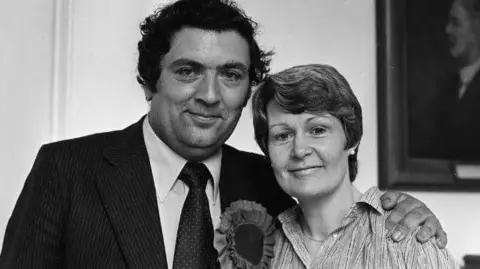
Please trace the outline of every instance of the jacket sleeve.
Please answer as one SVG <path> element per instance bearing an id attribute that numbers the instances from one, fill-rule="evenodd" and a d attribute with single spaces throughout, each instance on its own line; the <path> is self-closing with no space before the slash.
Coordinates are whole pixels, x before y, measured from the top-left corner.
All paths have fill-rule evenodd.
<path id="1" fill-rule="evenodd" d="M 18 199 L 12 214 L 7 225 L 2 251 L 0 255 L 0 269 L 35 268 L 61 268 L 64 259 L 62 238 L 65 230 L 66 202 L 66 190 L 60 177 L 53 147 L 48 145 L 42 147 L 39 152 Z"/>

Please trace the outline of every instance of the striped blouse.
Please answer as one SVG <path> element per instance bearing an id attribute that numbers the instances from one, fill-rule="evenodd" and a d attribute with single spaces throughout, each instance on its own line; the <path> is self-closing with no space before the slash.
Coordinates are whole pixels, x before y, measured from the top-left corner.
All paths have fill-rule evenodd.
<path id="1" fill-rule="evenodd" d="M 306 247 L 303 242 L 303 237 L 299 223 L 300 209 L 298 205 L 293 207 L 279 215 L 279 220 L 283 228 L 277 230 L 275 236 L 276 241 L 274 251 L 274 256 L 271 268 L 279 269 L 330 268 L 340 269 L 349 268 L 431 268 L 439 269 L 448 268 L 459 268 L 446 249 L 439 249 L 433 239 L 422 244 L 415 239 L 415 232 L 410 233 L 402 242 L 394 242 L 387 236 L 388 232 L 383 226 L 389 213 L 381 208 L 380 197 L 383 193 L 375 187 L 371 187 L 352 208 L 350 212 L 343 221 L 340 227 L 335 230 L 320 247 L 315 258 L 311 259 Z"/>

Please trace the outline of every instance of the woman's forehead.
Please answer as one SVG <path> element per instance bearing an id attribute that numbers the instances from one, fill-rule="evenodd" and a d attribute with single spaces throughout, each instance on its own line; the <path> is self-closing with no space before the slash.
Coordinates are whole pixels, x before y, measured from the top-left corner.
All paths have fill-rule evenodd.
<path id="1" fill-rule="evenodd" d="M 284 117 L 285 115 L 289 115 L 305 117 L 309 118 L 314 117 L 333 118 L 337 118 L 328 112 L 330 111 L 320 109 L 316 111 L 314 111 L 306 110 L 299 113 L 296 113 L 288 110 L 278 104 L 275 100 L 270 100 L 272 101 L 269 101 L 266 108 L 267 116 L 269 118 Z"/>
<path id="2" fill-rule="evenodd" d="M 267 118 L 269 127 L 279 124 L 299 123 L 303 123 L 307 124 L 313 121 L 315 122 L 319 121 L 326 122 L 336 122 L 340 123 L 336 117 L 326 111 L 312 112 L 292 113 L 282 108 L 274 102 L 267 105 Z"/>

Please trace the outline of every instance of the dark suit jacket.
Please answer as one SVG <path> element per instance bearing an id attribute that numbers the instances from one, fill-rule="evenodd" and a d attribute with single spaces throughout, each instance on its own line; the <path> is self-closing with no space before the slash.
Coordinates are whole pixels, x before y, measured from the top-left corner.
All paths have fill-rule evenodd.
<path id="1" fill-rule="evenodd" d="M 142 132 L 142 120 L 123 130 L 93 135 L 81 138 L 53 143 L 42 147 L 24 186 L 8 224 L 0 257 L 0 269 L 31 268 L 117 268 L 144 269 L 148 268 L 167 269 L 162 232 L 153 179 Z M 220 188 L 222 211 L 233 201 L 244 199 L 258 202 L 265 206 L 271 215 L 275 215 L 293 205 L 294 201 L 279 188 L 274 178 L 270 167 L 262 156 L 237 150 L 229 146 L 224 146 L 221 169 Z"/>
<path id="2" fill-rule="evenodd" d="M 436 133 L 441 140 L 437 143 L 437 147 L 440 151 L 441 157 L 446 159 L 464 161 L 480 160 L 480 72 L 478 72 L 468 86 L 466 91 L 462 98 L 458 100 L 459 80 L 458 76 L 448 85 L 448 89 L 441 94 L 437 106 L 438 110 L 436 122 Z"/>

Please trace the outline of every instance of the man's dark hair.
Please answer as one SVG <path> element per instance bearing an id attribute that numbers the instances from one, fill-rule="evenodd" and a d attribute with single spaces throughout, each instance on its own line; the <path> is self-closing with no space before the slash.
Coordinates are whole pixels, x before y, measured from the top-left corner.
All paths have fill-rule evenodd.
<path id="1" fill-rule="evenodd" d="M 470 15 L 477 15 L 475 16 L 477 19 L 480 12 L 480 0 L 462 0 L 461 3 L 465 9 L 466 11 L 470 13 Z"/>
<path id="2" fill-rule="evenodd" d="M 138 70 L 137 81 L 142 85 L 146 87 L 152 92 L 156 92 L 156 82 L 160 76 L 161 68 L 161 61 L 164 55 L 169 52 L 173 36 L 183 28 L 188 27 L 212 31 L 220 32 L 233 30 L 240 34 L 248 43 L 250 60 L 249 73 L 250 86 L 255 86 L 264 79 L 265 74 L 269 72 L 269 65 L 273 52 L 261 50 L 255 39 L 258 29 L 258 24 L 248 17 L 242 9 L 238 7 L 235 2 L 228 0 L 180 0 L 160 8 L 142 22 L 140 26 L 142 38 L 138 43 L 138 47 L 139 55 L 137 69 Z"/>

